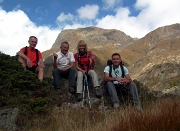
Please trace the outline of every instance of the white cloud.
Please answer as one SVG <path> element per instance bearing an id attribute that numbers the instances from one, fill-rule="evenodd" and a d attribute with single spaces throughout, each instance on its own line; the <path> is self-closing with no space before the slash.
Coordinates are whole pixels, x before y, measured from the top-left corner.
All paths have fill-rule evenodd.
<path id="1" fill-rule="evenodd" d="M 132 37 L 137 37 L 141 38 L 142 37 L 151 31 L 161 26 L 169 25 L 171 24 L 180 23 L 180 16 L 179 18 L 180 7 L 179 9 L 180 1 L 178 0 L 168 0 L 161 2 L 163 1 L 151 0 L 145 0 L 147 1 L 141 0 L 137 0 L 137 3 L 135 4 L 135 8 L 141 12 L 136 16 L 131 16 L 131 13 L 129 9 L 120 7 L 116 11 L 116 12 L 115 16 L 111 15 L 106 16 L 101 19 L 97 19 L 97 24 L 96 26 L 107 29 L 117 29 L 124 32 Z"/>
<path id="2" fill-rule="evenodd" d="M 128 35 L 132 37 L 137 37 L 141 38 L 142 37 L 151 31 L 159 27 L 176 23 L 180 23 L 180 19 L 179 14 L 180 10 L 179 6 L 180 4 L 180 0 L 168 0 L 164 1 L 150 0 L 138 0 L 134 6 L 136 10 L 139 10 L 139 14 L 136 16 L 132 16 L 131 10 L 127 7 L 125 8 L 120 5 L 118 6 L 117 4 L 109 3 L 110 7 L 116 6 L 115 11 L 115 15 L 107 14 L 100 18 L 96 18 L 99 12 L 98 12 L 100 7 L 97 5 L 87 5 L 78 9 L 76 15 L 70 13 L 66 14 L 62 13 L 57 17 L 57 21 L 59 26 L 57 29 L 52 29 L 47 26 L 36 26 L 28 17 L 23 11 L 19 10 L 12 11 L 8 12 L 0 8 L 0 51 L 1 51 L 7 54 L 14 55 L 21 48 L 28 45 L 28 40 L 29 36 L 34 35 L 38 37 L 38 43 L 37 47 L 40 51 L 44 51 L 50 49 L 62 29 L 73 29 L 86 27 L 91 26 L 95 26 L 100 27 L 106 29 L 116 29 L 122 31 Z M 102 0 L 107 3 L 111 1 L 106 0 Z M 106 13 L 109 11 L 105 11 Z"/>
<path id="3" fill-rule="evenodd" d="M 7 12 L 1 9 L 0 10 L 0 47 L 1 45 L 0 51 L 7 54 L 14 55 L 21 49 L 19 48 L 25 47 L 23 46 L 28 46 L 28 40 L 29 36 L 33 35 L 37 37 L 38 38 L 38 42 L 37 47 L 41 52 L 46 50 L 50 49 L 54 42 L 57 37 L 60 30 L 53 30 L 46 26 L 42 26 L 38 27 L 31 21 L 29 19 L 25 13 L 23 11 L 19 10 L 15 11 Z"/>
<path id="4" fill-rule="evenodd" d="M 69 13 L 66 15 L 62 12 L 57 18 L 57 21 L 62 22 L 66 21 L 70 21 L 73 20 L 73 15 Z"/>
<path id="5" fill-rule="evenodd" d="M 98 5 L 87 5 L 83 7 L 82 7 L 77 10 L 79 17 L 79 18 L 83 19 L 87 19 L 90 20 L 95 19 L 98 13 L 99 9 Z"/>
<path id="6" fill-rule="evenodd" d="M 38 7 L 39 8 L 36 8 L 35 12 L 38 14 L 44 15 L 43 16 L 48 14 L 48 11 L 43 9 L 42 7 Z"/>
<path id="7" fill-rule="evenodd" d="M 15 6 L 13 10 L 17 10 L 20 9 L 21 5 L 19 3 L 16 7 Z"/>
<path id="8" fill-rule="evenodd" d="M 108 9 L 113 9 L 116 6 L 118 5 L 118 6 L 121 6 L 122 5 L 122 0 L 102 0 L 103 3 L 104 5 L 103 5 L 103 9 L 108 10 Z M 120 4 L 120 5 L 119 5 Z"/>

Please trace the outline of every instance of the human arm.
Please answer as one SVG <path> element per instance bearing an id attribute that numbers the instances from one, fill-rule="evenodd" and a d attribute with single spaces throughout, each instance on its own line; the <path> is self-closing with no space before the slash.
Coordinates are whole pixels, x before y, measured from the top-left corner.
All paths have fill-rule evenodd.
<path id="1" fill-rule="evenodd" d="M 76 62 L 76 68 L 77 70 L 82 72 L 83 74 L 84 76 L 86 72 L 86 71 L 81 69 L 79 66 L 78 62 Z"/>
<path id="2" fill-rule="evenodd" d="M 70 65 L 66 67 L 60 69 L 63 71 L 65 71 L 69 69 L 74 67 L 74 62 L 70 62 Z"/>
<path id="3" fill-rule="evenodd" d="M 112 67 L 111 69 L 112 66 L 106 66 L 104 70 L 104 81 L 107 81 L 105 82 L 110 81 L 116 81 L 117 83 L 124 84 L 126 83 L 126 78 L 119 77 L 118 78 L 116 74 L 116 76 L 112 74 L 112 69 L 111 71 Z M 127 69 L 126 72 L 128 75 Z M 110 72 L 111 74 L 112 75 L 109 74 Z"/>
<path id="4" fill-rule="evenodd" d="M 39 64 L 37 65 L 41 68 L 45 68 L 44 64 L 43 59 L 39 59 Z"/>
<path id="5" fill-rule="evenodd" d="M 53 63 L 53 68 L 56 69 L 57 67 L 57 59 L 58 55 L 55 53 L 53 53 L 53 58 L 54 56 Z"/>
<path id="6" fill-rule="evenodd" d="M 126 82 L 126 78 L 121 78 L 111 77 L 108 75 L 110 74 L 105 72 L 104 75 L 104 80 L 105 82 L 110 81 L 117 81 L 123 84 L 127 83 Z"/>
<path id="7" fill-rule="evenodd" d="M 26 60 L 27 61 L 27 65 L 28 67 L 32 67 L 32 62 L 29 58 L 29 57 L 26 56 L 22 50 L 20 50 L 17 54 L 18 56 Z"/>

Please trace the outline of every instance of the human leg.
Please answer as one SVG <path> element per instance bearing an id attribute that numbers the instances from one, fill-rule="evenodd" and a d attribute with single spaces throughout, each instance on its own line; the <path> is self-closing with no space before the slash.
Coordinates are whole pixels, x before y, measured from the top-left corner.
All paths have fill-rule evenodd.
<path id="1" fill-rule="evenodd" d="M 95 71 L 94 70 L 90 70 L 89 69 L 88 74 L 92 79 L 93 85 L 95 87 L 99 87 L 100 85 L 99 84 L 97 75 Z"/>
<path id="2" fill-rule="evenodd" d="M 108 81 L 105 85 L 105 90 L 106 88 L 108 92 L 114 105 L 119 105 L 119 101 L 116 89 L 114 84 L 113 83 L 113 82 Z"/>
<path id="3" fill-rule="evenodd" d="M 35 72 L 39 73 L 38 74 L 38 78 L 41 82 L 43 80 L 44 72 L 44 68 L 38 67 L 37 67 Z"/>
<path id="4" fill-rule="evenodd" d="M 18 60 L 22 65 L 24 68 L 25 69 L 26 69 L 26 65 L 25 61 L 22 57 L 18 56 Z"/>
<path id="5" fill-rule="evenodd" d="M 101 98 L 102 96 L 102 94 L 100 90 L 100 85 L 99 84 L 97 75 L 95 71 L 94 70 L 90 70 L 89 72 L 88 70 L 88 76 L 89 74 L 92 80 L 93 84 L 93 85 L 95 88 L 95 94 L 97 98 Z"/>
<path id="6" fill-rule="evenodd" d="M 136 84 L 133 82 L 130 83 L 126 85 L 130 90 L 130 92 L 132 96 L 133 100 L 133 104 L 136 106 L 140 106 L 140 102 L 137 89 Z"/>
<path id="7" fill-rule="evenodd" d="M 75 87 L 76 80 L 75 76 L 76 78 L 76 70 L 74 68 L 70 68 L 72 69 L 69 69 L 69 75 L 68 73 L 69 83 L 69 87 Z"/>
<path id="8" fill-rule="evenodd" d="M 77 74 L 77 89 L 76 93 L 82 93 L 83 87 L 83 73 L 80 71 L 78 71 Z"/>
<path id="9" fill-rule="evenodd" d="M 77 89 L 76 93 L 78 94 L 78 101 L 81 101 L 83 98 L 82 92 L 83 90 L 83 73 L 80 71 L 78 71 L 77 74 Z"/>
<path id="10" fill-rule="evenodd" d="M 60 80 L 60 69 L 56 68 L 57 69 L 54 69 L 52 73 L 54 80 L 55 87 L 56 89 L 60 89 L 61 85 Z"/>
<path id="11" fill-rule="evenodd" d="M 76 77 L 75 79 L 76 75 L 76 70 L 74 68 L 70 68 L 68 72 L 69 84 L 69 92 L 73 94 L 75 93 Z"/>

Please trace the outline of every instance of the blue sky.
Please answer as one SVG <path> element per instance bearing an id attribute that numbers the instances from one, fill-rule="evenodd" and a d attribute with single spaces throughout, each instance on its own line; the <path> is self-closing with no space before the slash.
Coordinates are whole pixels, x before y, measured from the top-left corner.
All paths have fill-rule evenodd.
<path id="1" fill-rule="evenodd" d="M 180 0 L 162 0 L 164 1 L 156 0 L 0 0 L 0 47 L 1 45 L 0 51 L 7 54 L 14 55 L 22 47 L 26 46 L 29 36 L 34 35 L 39 39 L 37 47 L 41 52 L 50 49 L 56 39 L 58 35 L 62 30 L 69 29 L 73 29 L 82 28 L 90 26 L 100 27 L 106 29 L 116 29 L 122 31 L 128 35 L 132 37 L 136 37 L 140 38 L 144 36 L 149 32 L 161 26 L 169 25 L 171 24 L 180 23 L 180 19 L 179 15 L 180 9 Z"/>

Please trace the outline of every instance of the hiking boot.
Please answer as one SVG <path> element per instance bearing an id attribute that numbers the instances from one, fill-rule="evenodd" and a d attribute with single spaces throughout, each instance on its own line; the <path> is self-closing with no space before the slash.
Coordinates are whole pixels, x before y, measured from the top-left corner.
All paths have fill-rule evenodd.
<path id="1" fill-rule="evenodd" d="M 142 111 L 142 109 L 140 105 L 135 105 L 135 106 L 138 111 Z"/>
<path id="2" fill-rule="evenodd" d="M 81 101 L 83 98 L 83 94 L 82 93 L 78 93 L 78 101 Z"/>
<path id="3" fill-rule="evenodd" d="M 75 94 L 75 90 L 74 87 L 69 87 L 69 91 L 71 94 Z"/>
<path id="4" fill-rule="evenodd" d="M 120 104 L 119 106 L 119 103 L 114 103 L 113 106 L 115 108 L 119 108 Z"/>
<path id="5" fill-rule="evenodd" d="M 100 87 L 96 88 L 95 89 L 95 93 L 96 97 L 100 99 L 102 96 L 102 94 L 99 88 Z"/>

